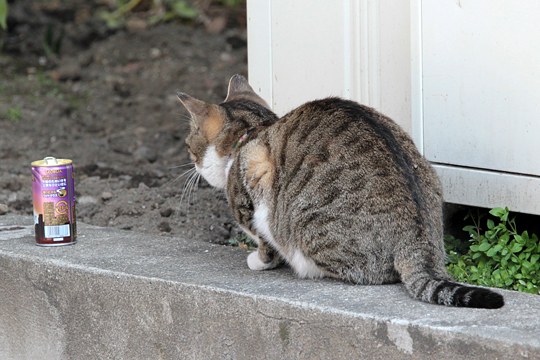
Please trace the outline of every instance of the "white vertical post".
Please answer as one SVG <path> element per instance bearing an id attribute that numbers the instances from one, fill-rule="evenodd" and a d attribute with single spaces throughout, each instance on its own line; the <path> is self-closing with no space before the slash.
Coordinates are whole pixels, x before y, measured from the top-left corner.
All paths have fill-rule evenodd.
<path id="1" fill-rule="evenodd" d="M 247 19 L 248 41 L 248 75 L 249 81 L 254 90 L 272 107 L 273 102 L 273 85 L 272 76 L 273 72 L 272 55 L 272 0 L 247 0 Z"/>
<path id="2" fill-rule="evenodd" d="M 412 124 L 411 135 L 419 151 L 424 155 L 423 121 L 423 105 L 422 82 L 422 0 L 411 0 L 410 6 L 411 8 L 411 27 L 410 31 L 411 35 L 411 116 Z"/>

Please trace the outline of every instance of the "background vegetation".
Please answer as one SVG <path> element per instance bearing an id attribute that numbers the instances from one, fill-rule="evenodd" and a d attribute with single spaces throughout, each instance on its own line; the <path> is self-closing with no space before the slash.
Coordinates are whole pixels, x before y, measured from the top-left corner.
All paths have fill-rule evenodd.
<path id="1" fill-rule="evenodd" d="M 7 0 L 0 0 L 0 28 L 4 30 L 6 30 L 7 26 L 7 19 L 8 7 Z"/>
<path id="2" fill-rule="evenodd" d="M 520 291 L 540 295 L 540 245 L 536 234 L 518 230 L 515 217 L 511 217 L 508 208 L 495 208 L 488 212 L 491 217 L 478 213 L 474 215 L 470 214 L 465 218 L 473 223 L 462 228 L 469 235 L 469 245 L 453 236 L 445 237 L 448 256 L 448 270 L 458 281 L 472 284 Z"/>
<path id="3" fill-rule="evenodd" d="M 140 19 L 144 18 L 145 22 L 151 25 L 176 19 L 199 22 L 212 29 L 221 30 L 224 25 L 224 17 L 217 19 L 212 15 L 216 12 L 214 8 L 217 7 L 233 9 L 238 9 L 243 7 L 245 0 L 109 0 L 103 2 L 106 6 L 99 12 L 102 19 L 106 21 L 107 25 L 111 28 L 117 28 L 124 27 L 131 20 L 136 17 Z M 8 8 L 8 0 L 0 0 L 0 29 L 7 30 Z M 41 1 L 47 3 L 61 3 L 57 0 Z"/>

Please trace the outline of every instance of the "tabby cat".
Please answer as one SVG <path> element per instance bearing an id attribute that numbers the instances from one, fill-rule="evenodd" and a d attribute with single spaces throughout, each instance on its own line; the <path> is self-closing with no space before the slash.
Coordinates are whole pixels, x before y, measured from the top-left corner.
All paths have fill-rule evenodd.
<path id="1" fill-rule="evenodd" d="M 272 269 L 285 260 L 301 278 L 332 277 L 359 284 L 380 284 L 402 282 L 412 297 L 426 302 L 451 306 L 498 308 L 504 305 L 503 296 L 488 289 L 466 286 L 452 282 L 445 269 L 445 252 L 443 243 L 442 192 L 438 177 L 428 162 L 420 155 L 410 137 L 393 121 L 371 108 L 341 98 L 328 98 L 307 103 L 278 118 L 252 89 L 244 77 L 236 75 L 231 78 L 226 99 L 219 105 L 206 103 L 183 93 L 178 93 L 179 99 L 191 115 L 191 131 L 186 140 L 190 155 L 197 171 L 214 187 L 226 190 L 228 202 L 235 218 L 244 231 L 258 243 L 258 250 L 247 257 L 248 268 L 255 270 Z"/>

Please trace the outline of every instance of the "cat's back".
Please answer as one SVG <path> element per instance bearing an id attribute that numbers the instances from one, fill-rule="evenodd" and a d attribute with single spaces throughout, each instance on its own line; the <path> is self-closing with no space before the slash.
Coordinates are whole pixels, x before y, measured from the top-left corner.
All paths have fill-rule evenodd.
<path id="1" fill-rule="evenodd" d="M 426 160 L 419 153 L 409 135 L 390 119 L 371 108 L 352 101 L 336 98 L 328 98 L 309 102 L 293 110 L 281 118 L 272 130 L 273 153 L 277 154 L 278 169 L 295 170 L 300 166 L 329 166 L 352 169 L 356 167 L 359 172 L 374 167 L 387 173 L 394 171 L 398 174 L 414 173 L 418 176 L 431 177 L 432 171 Z M 429 174 L 421 174 L 426 170 Z"/>
<path id="2" fill-rule="evenodd" d="M 278 171 L 274 187 L 277 203 L 283 206 L 284 213 L 291 214 L 299 219 L 319 221 L 329 214 L 337 214 L 344 223 L 356 223 L 361 215 L 381 217 L 379 222 L 385 222 L 384 217 L 392 217 L 396 221 L 401 221 L 404 227 L 411 226 L 410 222 L 438 222 L 432 216 L 439 217 L 442 198 L 439 180 L 430 165 L 419 153 L 410 137 L 395 122 L 376 111 L 352 101 L 336 98 L 327 98 L 306 103 L 285 115 L 272 128 L 268 142 Z"/>

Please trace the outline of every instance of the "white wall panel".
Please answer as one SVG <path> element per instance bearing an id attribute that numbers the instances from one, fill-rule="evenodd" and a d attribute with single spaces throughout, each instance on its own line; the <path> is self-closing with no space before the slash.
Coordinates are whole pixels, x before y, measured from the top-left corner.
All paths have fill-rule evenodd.
<path id="1" fill-rule="evenodd" d="M 307 101 L 331 95 L 346 96 L 345 83 L 345 40 L 343 34 L 344 7 L 331 1 L 311 0 L 272 0 L 272 30 L 273 98 L 273 106 L 278 112 L 283 113 Z"/>
<path id="2" fill-rule="evenodd" d="M 536 159 L 540 151 L 540 50 L 538 46 L 540 42 L 540 1 L 534 0 L 509 1 L 503 0 L 477 0 L 443 1 L 422 1 L 422 19 L 424 151 L 429 160 L 439 163 L 525 174 L 540 175 L 540 162 Z"/>
<path id="3" fill-rule="evenodd" d="M 335 95 L 353 99 L 387 114 L 411 134 L 421 152 L 434 163 L 443 183 L 445 199 L 450 202 L 488 207 L 508 206 L 513 210 L 540 214 L 540 168 L 540 162 L 536 159 L 540 153 L 540 43 L 540 0 L 248 0 L 248 50 L 250 82 L 280 115 L 309 100 Z"/>
<path id="4" fill-rule="evenodd" d="M 271 21 L 271 1 L 252 0 L 247 2 L 247 15 L 248 45 L 249 56 L 248 57 L 248 76 L 250 84 L 258 94 L 264 98 L 270 105 L 272 101 L 272 42 L 271 38 L 272 34 Z"/>

